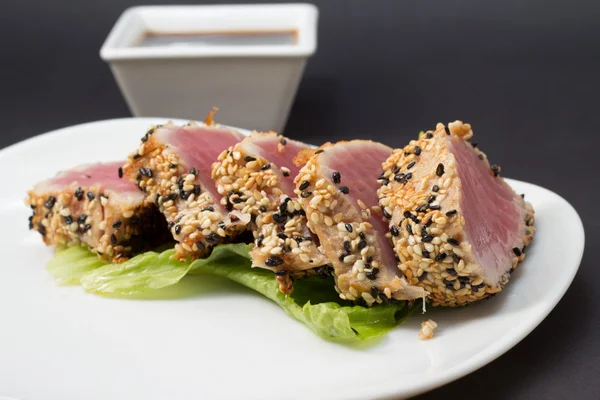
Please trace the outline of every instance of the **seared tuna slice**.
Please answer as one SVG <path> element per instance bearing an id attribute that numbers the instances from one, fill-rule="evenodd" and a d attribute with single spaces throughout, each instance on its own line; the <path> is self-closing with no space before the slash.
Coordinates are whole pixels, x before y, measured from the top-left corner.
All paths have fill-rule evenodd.
<path id="1" fill-rule="evenodd" d="M 525 246 L 532 240 L 534 217 L 533 209 L 499 176 L 500 168 L 489 163 L 484 153 L 467 141 L 473 135 L 470 125 L 457 121 L 447 127 L 439 123 L 435 130 L 426 132 L 403 149 L 398 150 L 383 164 L 382 185 L 379 191 L 381 207 L 390 218 L 389 225 L 395 251 L 401 262 L 399 267 L 411 284 L 420 286 L 429 292 L 432 305 L 458 306 L 485 298 L 501 290 L 508 281 L 511 272 L 524 257 Z"/>
<path id="2" fill-rule="evenodd" d="M 377 191 L 379 184 L 377 177 L 381 169 L 381 165 L 392 153 L 392 149 L 382 144 L 369 141 L 355 140 L 348 142 L 341 142 L 334 145 L 328 144 L 317 150 L 300 172 L 295 181 L 297 185 L 296 192 L 299 196 L 307 216 L 309 228 L 318 235 L 325 253 L 333 266 L 336 279 L 336 287 L 342 299 L 364 302 L 368 305 L 384 302 L 394 299 L 414 299 L 425 296 L 425 291 L 421 288 L 409 285 L 398 269 L 395 254 L 386 235 L 388 231 L 387 223 L 383 221 L 378 204 Z"/>
<path id="3" fill-rule="evenodd" d="M 291 276 L 297 277 L 305 271 L 328 263 L 323 254 L 319 252 L 318 247 L 306 225 L 306 217 L 294 193 L 295 185 L 293 180 L 300 168 L 293 164 L 294 157 L 301 151 L 310 148 L 306 144 L 288 139 L 273 133 L 255 133 L 219 155 L 219 161 L 213 165 L 213 177 L 220 193 L 224 195 L 221 203 L 232 207 L 243 215 L 247 215 L 254 222 L 250 224 L 255 240 L 255 246 L 251 254 L 254 266 L 270 269 L 274 271 L 280 284 L 280 289 L 285 293 L 290 293 L 292 289 Z"/>
<path id="4" fill-rule="evenodd" d="M 212 165 L 223 150 L 242 140 L 244 136 L 236 131 L 222 126 L 191 123 L 183 127 L 169 124 L 154 127 L 145 134 L 137 151 L 131 155 L 123 167 L 125 177 L 135 182 L 146 195 L 146 200 L 157 205 L 166 218 L 171 232 L 177 243 L 175 256 L 181 260 L 201 258 L 207 256 L 214 245 L 227 241 L 245 228 L 245 223 L 240 223 L 240 218 L 230 214 L 230 209 L 220 203 L 221 197 L 211 176 Z"/>
<path id="5" fill-rule="evenodd" d="M 145 249 L 147 245 L 158 244 L 168 236 L 165 220 L 153 204 L 144 203 L 144 196 L 133 183 L 120 178 L 122 161 L 113 163 L 84 165 L 59 173 L 56 177 L 39 183 L 29 192 L 26 202 L 33 210 L 29 225 L 30 229 L 37 230 L 42 236 L 45 243 L 52 246 L 65 246 L 86 245 L 102 258 L 109 261 L 118 262 L 128 258 L 137 250 Z"/>

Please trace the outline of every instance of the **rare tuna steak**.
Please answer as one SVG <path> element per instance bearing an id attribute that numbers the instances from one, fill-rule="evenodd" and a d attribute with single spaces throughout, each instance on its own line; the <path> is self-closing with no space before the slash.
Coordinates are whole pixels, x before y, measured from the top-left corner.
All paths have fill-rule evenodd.
<path id="1" fill-rule="evenodd" d="M 175 256 L 181 260 L 201 258 L 207 256 L 215 245 L 228 241 L 239 232 L 245 230 L 245 222 L 241 223 L 240 218 L 230 213 L 231 209 L 221 204 L 221 195 L 211 177 L 212 166 L 221 152 L 244 138 L 243 134 L 228 128 L 214 124 L 190 123 L 183 127 L 169 123 L 151 129 L 146 133 L 138 150 L 131 155 L 123 167 L 124 175 L 136 184 L 146 195 L 147 201 L 156 204 L 165 216 L 172 234 L 177 242 Z"/>
<path id="2" fill-rule="evenodd" d="M 303 276 L 303 271 L 327 264 L 326 258 L 318 250 L 318 246 L 306 225 L 305 214 L 294 193 L 295 185 L 293 180 L 300 169 L 293 162 L 294 157 L 300 152 L 309 148 L 306 144 L 288 139 L 273 133 L 254 133 L 220 155 L 219 160 L 213 167 L 213 178 L 217 184 L 218 190 L 223 196 L 222 203 L 229 205 L 253 221 L 250 226 L 255 239 L 255 246 L 251 254 L 254 266 L 270 269 L 274 271 L 280 284 L 280 289 L 285 293 L 290 293 L 292 289 L 291 277 Z"/>
<path id="3" fill-rule="evenodd" d="M 501 290 L 508 281 L 512 271 L 524 257 L 525 248 L 533 237 L 534 210 L 499 176 L 500 168 L 489 163 L 484 153 L 467 141 L 473 135 L 470 125 L 457 121 L 446 127 L 439 123 L 434 131 L 426 132 L 403 149 L 395 151 L 383 165 L 382 186 L 379 191 L 380 204 L 388 219 L 395 251 L 400 260 L 400 269 L 411 284 L 420 286 L 429 292 L 433 305 L 457 306 L 485 298 Z"/>
<path id="4" fill-rule="evenodd" d="M 82 165 L 67 171 L 59 173 L 56 177 L 39 183 L 30 191 L 26 203 L 33 209 L 33 214 L 30 218 L 29 228 L 39 231 L 47 245 L 58 246 L 86 245 L 100 257 L 109 261 L 119 262 L 131 256 L 133 252 L 144 249 L 165 240 L 168 235 L 165 221 L 154 205 L 144 202 L 144 196 L 133 183 L 120 178 L 122 161 L 113 163 Z"/>
<path id="5" fill-rule="evenodd" d="M 297 191 L 308 219 L 308 226 L 319 238 L 325 253 L 333 266 L 337 289 L 341 298 L 360 302 L 367 305 L 401 299 L 408 300 L 426 296 L 425 290 L 419 287 L 410 285 L 397 267 L 397 261 L 390 242 L 386 236 L 388 232 L 387 223 L 383 221 L 378 203 L 377 190 L 380 185 L 376 179 L 382 164 L 392 153 L 392 149 L 382 144 L 369 141 L 356 140 L 334 144 L 326 144 L 316 151 L 296 177 Z"/>

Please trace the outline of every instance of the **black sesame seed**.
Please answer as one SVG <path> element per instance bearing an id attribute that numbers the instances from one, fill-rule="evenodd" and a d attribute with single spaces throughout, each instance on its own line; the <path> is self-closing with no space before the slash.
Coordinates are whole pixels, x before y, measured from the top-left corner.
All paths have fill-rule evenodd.
<path id="1" fill-rule="evenodd" d="M 484 158 L 483 154 L 479 154 L 478 158 L 481 160 L 485 159 Z"/>
<path id="2" fill-rule="evenodd" d="M 478 142 L 472 142 L 471 144 L 473 148 L 476 148 L 478 146 Z"/>
<path id="3" fill-rule="evenodd" d="M 192 193 L 196 196 L 198 196 L 200 194 L 201 190 L 200 185 L 196 184 L 195 184 L 193 188 Z"/>
<path id="4" fill-rule="evenodd" d="M 422 274 L 418 276 L 418 281 L 421 282 L 426 279 L 427 275 L 427 272 L 423 272 Z"/>
<path id="5" fill-rule="evenodd" d="M 73 221 L 73 220 L 72 216 L 68 215 L 70 216 L 63 216 L 63 217 L 65 224 L 69 225 L 74 222 Z"/>
<path id="6" fill-rule="evenodd" d="M 266 266 L 271 267 L 279 266 L 279 265 L 283 264 L 283 259 L 279 258 L 281 257 L 274 256 L 270 256 L 272 257 L 268 257 L 265 261 Z"/>
<path id="7" fill-rule="evenodd" d="M 516 247 L 512 249 L 514 253 L 517 257 L 521 256 L 522 254 L 521 250 L 518 248 Z"/>
<path id="8" fill-rule="evenodd" d="M 175 225 L 175 229 L 174 230 L 176 235 L 180 234 L 181 230 L 181 226 L 179 225 Z"/>
<path id="9" fill-rule="evenodd" d="M 413 161 L 407 165 L 407 169 L 411 169 L 416 163 L 417 162 Z"/>
<path id="10" fill-rule="evenodd" d="M 426 138 L 429 139 L 433 138 L 433 133 L 429 132 L 426 134 Z"/>
<path id="11" fill-rule="evenodd" d="M 348 253 L 352 252 L 350 251 L 352 250 L 350 241 L 344 241 L 343 246 L 344 246 L 344 250 Z"/>
<path id="12" fill-rule="evenodd" d="M 261 167 L 261 170 L 267 170 L 271 168 L 271 164 L 269 163 L 266 164 Z"/>
<path id="13" fill-rule="evenodd" d="M 459 276 L 457 279 L 460 281 L 458 282 L 465 283 L 469 283 L 470 281 L 470 277 L 466 276 Z"/>
<path id="14" fill-rule="evenodd" d="M 339 261 L 342 262 L 343 262 L 343 261 L 347 254 L 345 253 L 341 253 L 339 257 L 338 258 Z"/>
<path id="15" fill-rule="evenodd" d="M 368 262 L 366 263 L 371 263 L 373 260 L 373 256 L 367 256 L 366 261 Z"/>
<path id="16" fill-rule="evenodd" d="M 256 246 L 259 247 L 261 247 L 263 243 L 264 237 L 263 233 L 262 235 L 261 233 L 257 238 L 256 242 Z"/>
<path id="17" fill-rule="evenodd" d="M 412 227 L 410 223 L 407 223 L 406 226 L 407 232 L 411 235 L 413 234 Z"/>
<path id="18" fill-rule="evenodd" d="M 294 239 L 298 244 L 302 242 L 305 239 L 301 236 L 296 236 Z"/>
<path id="19" fill-rule="evenodd" d="M 365 274 L 367 278 L 371 280 L 375 280 L 379 272 L 379 268 L 373 268 L 373 269 Z"/>
<path id="20" fill-rule="evenodd" d="M 419 146 L 415 146 L 414 150 L 414 154 L 418 156 L 419 155 L 421 154 L 421 148 Z"/>
<path id="21" fill-rule="evenodd" d="M 40 223 L 37 224 L 37 229 L 39 233 L 43 236 L 45 236 L 47 232 L 46 229 L 46 227 Z"/>
<path id="22" fill-rule="evenodd" d="M 434 195 L 430 195 L 427 199 L 427 203 L 429 203 L 429 204 L 433 202 L 435 200 L 436 196 Z"/>
<path id="23" fill-rule="evenodd" d="M 408 218 L 412 215 L 410 211 L 406 210 L 403 212 L 403 216 L 406 218 Z"/>
<path id="24" fill-rule="evenodd" d="M 340 172 L 336 171 L 332 173 L 332 179 L 335 184 L 339 184 L 341 181 L 341 176 Z"/>
<path id="25" fill-rule="evenodd" d="M 121 178 L 123 177 L 123 171 L 122 167 L 119 167 L 118 170 L 118 177 Z"/>
<path id="26" fill-rule="evenodd" d="M 419 206 L 414 210 L 417 212 L 425 212 L 429 206 L 428 204 L 423 204 Z"/>
<path id="27" fill-rule="evenodd" d="M 410 180 L 413 176 L 414 175 L 410 172 L 406 174 L 405 178 L 406 180 Z"/>
<path id="28" fill-rule="evenodd" d="M 454 276 L 455 276 L 457 275 L 457 271 L 453 268 L 449 268 L 447 269 L 446 270 L 446 271 L 449 275 Z"/>
<path id="29" fill-rule="evenodd" d="M 198 174 L 198 171 L 193 167 L 192 167 L 189 172 L 189 174 L 196 175 Z"/>
<path id="30" fill-rule="evenodd" d="M 432 235 L 426 234 L 421 238 L 422 242 L 427 243 L 432 241 L 433 239 Z"/>
<path id="31" fill-rule="evenodd" d="M 175 164 L 171 163 L 169 166 L 170 169 L 174 169 L 177 168 L 177 164 Z"/>
<path id="32" fill-rule="evenodd" d="M 111 226 L 116 229 L 120 227 L 122 224 L 122 222 L 121 221 L 117 221 Z"/>
<path id="33" fill-rule="evenodd" d="M 247 162 L 251 162 L 256 160 L 256 158 L 251 156 L 245 156 L 244 161 Z"/>
<path id="34" fill-rule="evenodd" d="M 219 228 L 224 229 L 226 228 L 225 222 L 224 221 L 220 221 L 217 225 Z"/>
<path id="35" fill-rule="evenodd" d="M 308 188 L 310 184 L 310 182 L 308 181 L 303 181 L 299 187 L 299 190 L 302 191 Z"/>
<path id="36" fill-rule="evenodd" d="M 243 199 L 238 196 L 239 197 L 236 197 L 231 200 L 234 204 L 238 204 L 244 202 L 244 199 Z"/>
<path id="37" fill-rule="evenodd" d="M 86 221 L 87 217 L 87 215 L 85 214 L 81 214 L 78 219 L 78 223 L 81 224 L 82 224 Z"/>
<path id="38" fill-rule="evenodd" d="M 426 249 L 422 249 L 422 255 L 423 257 L 428 259 L 430 258 L 430 254 Z"/>
<path id="39" fill-rule="evenodd" d="M 204 243 L 200 242 L 202 241 L 197 241 L 196 244 L 200 252 L 204 252 L 206 248 L 204 244 Z"/>
<path id="40" fill-rule="evenodd" d="M 210 244 L 213 244 L 219 242 L 221 238 L 220 236 L 214 233 L 211 233 L 205 237 L 206 242 Z"/>
<path id="41" fill-rule="evenodd" d="M 287 144 L 287 140 L 284 138 L 283 137 L 280 141 L 280 142 L 282 145 L 286 145 Z"/>
<path id="42" fill-rule="evenodd" d="M 449 217 L 453 216 L 457 214 L 457 210 L 456 209 L 452 209 L 454 210 L 451 210 L 445 213 L 445 215 Z"/>
<path id="43" fill-rule="evenodd" d="M 388 219 L 391 219 L 392 217 L 389 213 L 389 211 L 388 213 L 385 207 L 382 210 L 383 216 Z"/>
<path id="44" fill-rule="evenodd" d="M 117 238 L 115 234 L 113 233 L 110 238 L 112 244 L 115 245 L 116 245 L 117 241 Z"/>
<path id="45" fill-rule="evenodd" d="M 442 253 L 440 253 L 435 257 L 435 261 L 443 261 L 446 257 L 446 253 L 440 252 Z"/>
<path id="46" fill-rule="evenodd" d="M 361 240 L 357 245 L 358 250 L 360 251 L 366 247 L 367 245 L 367 244 L 366 240 Z"/>
<path id="47" fill-rule="evenodd" d="M 347 186 L 343 186 L 341 187 L 340 188 L 340 192 L 342 192 L 344 194 L 348 194 L 349 192 L 349 188 Z"/>
<path id="48" fill-rule="evenodd" d="M 287 217 L 284 213 L 284 215 L 276 213 L 275 212 L 272 216 L 273 220 L 277 223 L 281 224 L 287 221 Z"/>
<path id="49" fill-rule="evenodd" d="M 491 164 L 491 169 L 495 177 L 497 177 L 500 173 L 501 169 L 498 165 L 494 164 L 492 166 Z"/>
<path id="50" fill-rule="evenodd" d="M 434 192 L 438 192 L 439 191 L 439 187 L 438 185 L 434 185 L 432 188 L 433 193 Z"/>
<path id="51" fill-rule="evenodd" d="M 440 205 L 431 205 L 428 207 L 432 210 L 439 210 L 441 209 Z"/>
<path id="52" fill-rule="evenodd" d="M 372 286 L 370 291 L 373 298 L 377 298 L 379 295 L 379 290 L 374 286 Z"/>
<path id="53" fill-rule="evenodd" d="M 447 135 L 450 135 L 450 131 L 448 127 L 446 126 L 444 126 L 444 129 Z"/>
<path id="54" fill-rule="evenodd" d="M 56 198 L 53 196 L 49 196 L 47 200 L 44 205 L 48 209 L 52 209 L 56 202 Z"/>
<path id="55" fill-rule="evenodd" d="M 84 195 L 84 193 L 81 187 L 78 187 L 74 194 L 76 199 L 79 201 L 81 201 L 83 199 Z"/>
<path id="56" fill-rule="evenodd" d="M 312 194 L 312 192 L 308 191 L 302 191 L 301 193 L 301 197 L 303 198 L 307 198 L 311 196 Z"/>
<path id="57" fill-rule="evenodd" d="M 266 213 L 267 209 L 265 206 L 260 206 L 259 209 L 259 211 L 264 213 L 265 211 Z"/>
<path id="58" fill-rule="evenodd" d="M 314 153 L 316 154 L 319 154 L 324 152 L 324 150 L 322 149 L 318 150 Z"/>
<path id="59" fill-rule="evenodd" d="M 153 174 L 151 170 L 152 169 L 142 167 L 142 168 L 139 169 L 139 173 L 143 176 L 145 176 L 149 178 L 152 178 Z"/>
<path id="60" fill-rule="evenodd" d="M 459 263 L 461 260 L 461 258 L 457 255 L 453 253 L 452 256 L 454 262 Z"/>
<path id="61" fill-rule="evenodd" d="M 148 134 L 145 134 L 141 139 L 142 142 L 146 142 L 148 139 Z"/>
<path id="62" fill-rule="evenodd" d="M 288 236 L 283 233 L 278 233 L 277 236 L 281 239 L 285 241 L 287 238 L 288 240 Z"/>
<path id="63" fill-rule="evenodd" d="M 169 229 L 173 228 L 174 224 L 175 223 L 171 221 L 169 222 L 168 223 L 168 229 Z"/>
<path id="64" fill-rule="evenodd" d="M 457 240 L 451 237 L 450 236 L 447 240 L 448 243 L 454 246 L 459 246 L 460 244 Z"/>
<path id="65" fill-rule="evenodd" d="M 399 235 L 399 231 L 397 227 L 394 224 L 390 229 L 391 235 L 395 237 L 397 237 Z"/>
<path id="66" fill-rule="evenodd" d="M 441 163 L 439 163 L 436 169 L 436 174 L 439 178 L 440 177 L 444 174 L 444 165 Z"/>
<path id="67" fill-rule="evenodd" d="M 353 228 L 351 224 L 347 223 L 345 225 L 345 229 L 349 232 L 351 233 L 353 230 Z"/>
<path id="68" fill-rule="evenodd" d="M 274 271 L 275 276 L 284 276 L 288 275 L 288 271 L 284 270 L 277 270 L 279 271 Z"/>
<path id="69" fill-rule="evenodd" d="M 134 159 L 138 159 L 142 156 L 141 155 L 136 153 L 135 155 L 134 153 L 133 159 L 136 160 Z"/>
<path id="70" fill-rule="evenodd" d="M 364 240 L 365 240 L 366 236 L 364 232 L 360 232 L 359 235 L 360 238 Z"/>
<path id="71" fill-rule="evenodd" d="M 404 173 L 399 173 L 394 176 L 394 180 L 398 182 L 400 182 L 404 179 L 405 175 Z"/>

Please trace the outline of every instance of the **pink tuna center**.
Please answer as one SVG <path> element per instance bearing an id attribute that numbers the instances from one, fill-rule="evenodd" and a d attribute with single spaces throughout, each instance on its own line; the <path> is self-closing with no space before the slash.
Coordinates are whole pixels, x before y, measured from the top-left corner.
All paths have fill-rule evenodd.
<path id="1" fill-rule="evenodd" d="M 154 133 L 162 141 L 177 149 L 176 153 L 183 161 L 185 168 L 195 168 L 198 172 L 199 181 L 206 185 L 201 189 L 207 191 L 212 195 L 215 200 L 221 197 L 218 193 L 211 179 L 212 166 L 222 151 L 234 145 L 243 139 L 244 137 L 241 133 L 223 128 L 199 127 L 188 127 L 184 128 L 176 127 L 166 127 Z"/>
<path id="2" fill-rule="evenodd" d="M 296 166 L 292 161 L 294 157 L 302 150 L 309 148 L 307 144 L 271 135 L 261 135 L 246 140 L 244 144 L 244 149 L 249 153 L 265 159 L 275 168 L 279 168 L 284 167 L 290 169 L 290 174 L 287 176 L 282 175 L 279 171 L 275 171 L 279 176 L 281 182 L 280 187 L 285 194 L 289 196 L 294 195 L 295 185 L 293 181 L 295 176 L 299 173 L 300 167 Z M 280 140 L 284 139 L 286 144 L 282 151 L 278 151 Z"/>
<path id="3" fill-rule="evenodd" d="M 95 164 L 73 169 L 62 173 L 54 179 L 51 180 L 51 184 L 63 187 L 76 183 L 81 186 L 85 187 L 89 187 L 93 185 L 99 185 L 105 190 L 111 190 L 115 192 L 140 192 L 134 183 L 125 178 L 119 178 L 118 173 L 119 168 L 125 163 L 121 162 L 104 163 Z"/>
<path id="4" fill-rule="evenodd" d="M 360 210 L 357 200 L 360 199 L 368 209 L 374 206 L 378 206 L 377 190 L 382 186 L 377 179 L 382 170 L 382 164 L 392 153 L 392 149 L 382 144 L 367 142 L 352 142 L 342 145 L 336 145 L 334 149 L 324 151 L 327 159 L 323 159 L 321 170 L 325 176 L 333 183 L 332 178 L 333 172 L 340 172 L 341 182 L 335 185 L 338 190 L 343 186 L 347 186 L 349 190 L 347 198 L 356 209 Z M 398 273 L 395 255 L 391 245 L 385 236 L 388 230 L 388 224 L 383 219 L 381 214 L 373 213 L 369 221 L 373 226 L 373 230 L 377 236 L 377 247 L 380 251 L 379 255 L 382 263 L 387 267 L 393 267 L 388 270 L 394 273 Z"/>
<path id="5" fill-rule="evenodd" d="M 493 175 L 485 162 L 479 159 L 477 154 L 462 140 L 449 141 L 450 147 L 456 159 L 458 172 L 462 184 L 460 202 L 460 207 L 466 221 L 465 232 L 472 246 L 473 253 L 484 270 L 486 278 L 493 284 L 497 282 L 504 273 L 509 270 L 512 264 L 511 259 L 514 255 L 512 249 L 521 244 L 523 231 L 523 209 L 519 205 L 522 201 L 505 182 Z"/>

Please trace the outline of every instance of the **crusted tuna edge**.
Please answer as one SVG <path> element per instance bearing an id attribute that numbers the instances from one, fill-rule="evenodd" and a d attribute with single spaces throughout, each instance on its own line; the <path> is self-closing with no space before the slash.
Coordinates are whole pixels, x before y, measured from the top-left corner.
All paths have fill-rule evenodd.
<path id="1" fill-rule="evenodd" d="M 41 194 L 29 190 L 25 203 L 31 207 L 33 214 L 29 219 L 29 228 L 38 231 L 42 236 L 44 243 L 51 246 L 86 246 L 102 259 L 112 262 L 121 262 L 131 257 L 134 251 L 145 249 L 147 242 L 142 238 L 147 238 L 154 241 L 164 237 L 160 232 L 162 228 L 166 229 L 156 207 L 151 204 L 146 204 L 124 207 L 123 204 L 112 205 L 110 196 L 106 195 L 99 184 L 85 187 L 74 184 L 60 191 L 48 191 Z M 93 215 L 102 215 L 103 219 L 94 226 Z"/>
<path id="2" fill-rule="evenodd" d="M 243 143 L 238 143 L 220 154 L 217 162 L 213 165 L 212 176 L 216 183 L 218 192 L 223 195 L 221 204 L 230 206 L 253 221 L 250 225 L 255 241 L 251 255 L 254 266 L 273 270 L 279 283 L 280 290 L 288 295 L 293 289 L 292 279 L 314 274 L 323 274 L 323 270 L 318 268 L 329 262 L 321 252 L 306 227 L 306 215 L 299 201 L 284 194 L 280 187 L 281 175 L 289 174 L 289 170 L 283 166 L 277 166 L 262 157 L 245 152 Z M 276 135 L 275 132 L 253 132 L 252 135 Z M 280 141 L 279 146 L 284 146 L 285 141 Z"/>
<path id="3" fill-rule="evenodd" d="M 374 240 L 373 227 L 368 221 L 372 212 L 380 211 L 370 209 L 358 198 L 359 210 L 349 207 L 353 212 L 346 214 L 339 212 L 337 207 L 346 201 L 343 196 L 347 194 L 348 188 L 342 185 L 339 191 L 329 179 L 318 174 L 320 155 L 335 145 L 347 143 L 343 141 L 335 144 L 326 143 L 314 151 L 307 151 L 298 155 L 298 164 L 306 162 L 295 179 L 297 187 L 295 192 L 299 197 L 307 216 L 307 224 L 310 230 L 320 236 L 319 229 L 335 230 L 336 234 L 331 235 L 324 233 L 328 241 L 337 241 L 350 249 L 332 261 L 334 269 L 339 265 L 350 267 L 352 276 L 365 285 L 340 284 L 337 275 L 335 289 L 342 300 L 357 301 L 368 306 L 396 300 L 412 300 L 425 297 L 426 291 L 417 286 L 411 287 L 403 277 L 397 277 L 390 282 L 384 282 L 378 278 L 379 266 L 378 253 L 375 247 L 371 244 Z M 408 298 L 403 291 L 413 292 Z"/>
<path id="4" fill-rule="evenodd" d="M 383 163 L 383 172 L 380 178 L 382 185 L 378 192 L 381 207 L 385 215 L 390 221 L 390 234 L 396 253 L 400 259 L 399 267 L 411 284 L 423 287 L 430 293 L 429 298 L 433 306 L 460 306 L 492 296 L 499 292 L 509 280 L 511 274 L 519 263 L 524 260 L 526 248 L 532 240 L 535 231 L 534 222 L 534 211 L 529 203 L 524 202 L 525 233 L 522 239 L 523 247 L 513 249 L 512 268 L 503 275 L 497 285 L 492 285 L 485 282 L 482 267 L 476 262 L 465 262 L 463 255 L 470 252 L 471 245 L 468 240 L 459 241 L 447 235 L 446 230 L 464 226 L 466 219 L 455 210 L 443 210 L 438 206 L 451 186 L 460 184 L 460 179 L 457 175 L 453 154 L 446 164 L 438 164 L 437 168 L 430 172 L 429 177 L 406 187 L 412 176 L 409 166 L 417 161 L 421 152 L 442 150 L 434 146 L 432 139 L 437 135 L 455 135 L 466 141 L 472 138 L 473 134 L 470 124 L 455 121 L 446 126 L 438 122 L 435 130 L 425 132 L 402 149 L 395 150 L 391 157 Z M 499 179 L 500 166 L 490 165 L 486 155 L 473 144 L 472 147 L 481 160 L 485 162 L 491 173 Z M 423 241 L 423 234 L 428 238 Z"/>
<path id="5" fill-rule="evenodd" d="M 174 257 L 182 261 L 206 257 L 215 245 L 227 242 L 245 230 L 246 222 L 234 215 L 225 215 L 218 211 L 221 207 L 216 207 L 219 203 L 206 191 L 202 191 L 200 185 L 196 183 L 197 171 L 192 167 L 188 170 L 182 166 L 185 162 L 174 153 L 166 151 L 168 145 L 157 140 L 153 134 L 155 130 L 173 123 L 168 121 L 168 124 L 152 126 L 141 139 L 141 143 L 136 152 L 130 154 L 123 167 L 123 174 L 137 185 L 146 195 L 146 201 L 157 205 L 167 220 L 169 229 L 176 241 Z M 194 122 L 190 122 L 183 128 L 199 126 Z M 213 123 L 207 126 L 219 126 Z"/>

